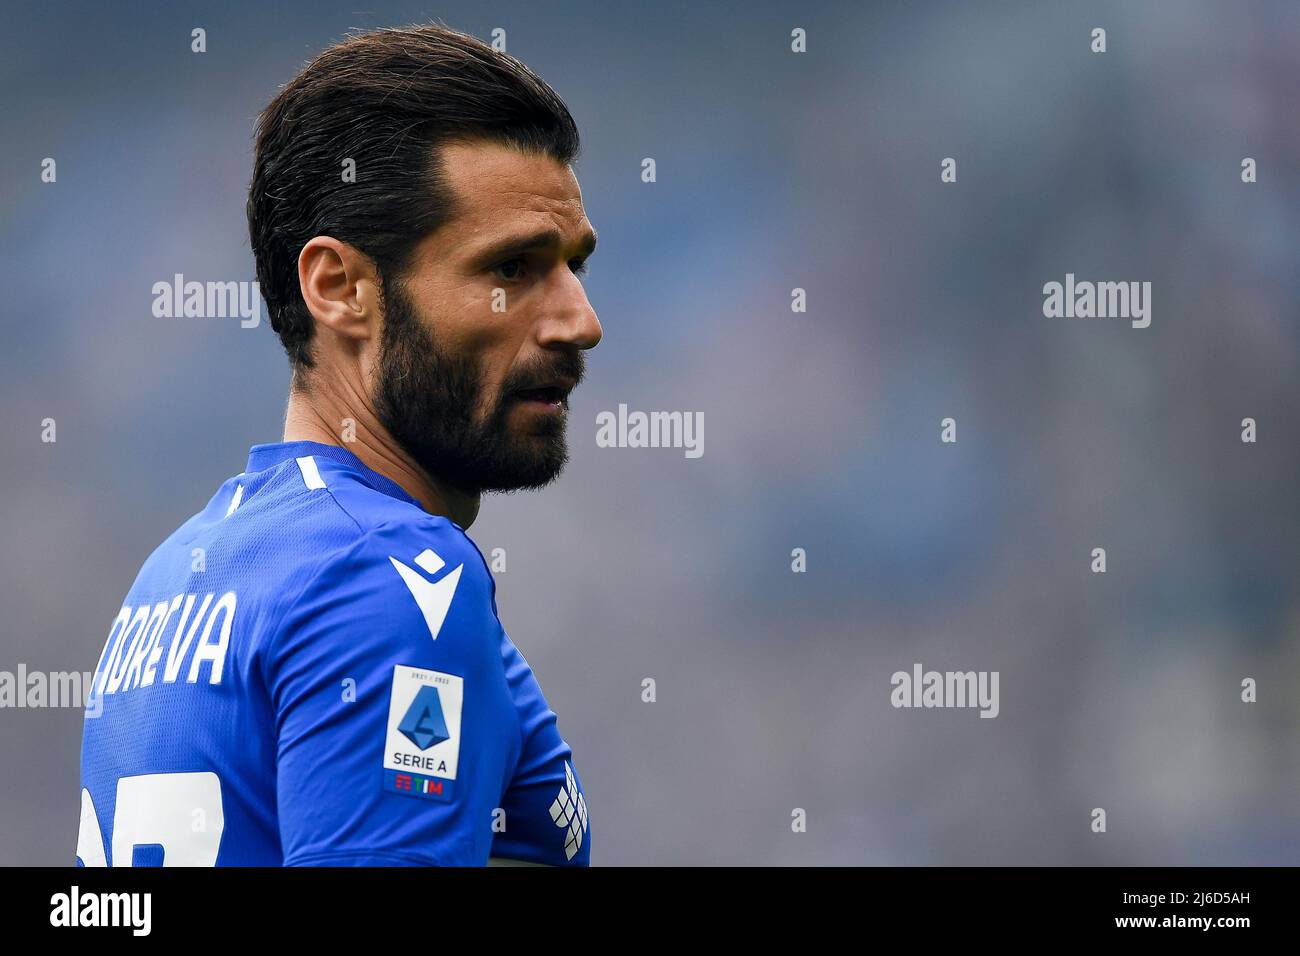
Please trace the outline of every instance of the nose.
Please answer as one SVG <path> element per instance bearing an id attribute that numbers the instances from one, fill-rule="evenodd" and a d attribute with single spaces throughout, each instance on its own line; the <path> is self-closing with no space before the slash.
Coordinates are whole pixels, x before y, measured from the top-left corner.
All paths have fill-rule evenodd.
<path id="1" fill-rule="evenodd" d="M 602 337 L 602 328 L 595 312 L 588 299 L 579 277 L 566 268 L 556 271 L 560 273 L 554 280 L 554 287 L 548 290 L 547 312 L 538 329 L 539 344 L 543 347 L 556 348 L 592 349 L 597 345 Z"/>

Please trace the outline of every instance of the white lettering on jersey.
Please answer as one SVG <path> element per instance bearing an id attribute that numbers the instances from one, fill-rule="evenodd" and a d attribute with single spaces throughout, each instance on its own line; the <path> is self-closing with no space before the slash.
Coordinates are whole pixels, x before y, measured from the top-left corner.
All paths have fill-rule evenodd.
<path id="1" fill-rule="evenodd" d="M 137 846 L 161 846 L 163 851 L 162 866 L 215 866 L 225 825 L 221 780 L 210 770 L 125 776 L 118 779 L 113 816 L 112 865 L 119 867 L 134 866 L 134 851 Z M 101 867 L 109 865 L 97 811 L 88 789 L 82 788 L 81 814 L 76 855 L 83 867 Z"/>
<path id="2" fill-rule="evenodd" d="M 222 682 L 237 603 L 237 593 L 229 590 L 214 602 L 215 592 L 205 595 L 196 613 L 191 617 L 197 594 L 179 594 L 153 604 L 145 603 L 136 608 L 124 606 L 115 618 L 93 680 L 93 696 L 109 695 L 154 685 L 159 665 L 163 663 L 162 684 L 171 684 L 179 680 L 187 655 L 191 658 L 185 682 L 198 683 L 201 666 L 207 664 L 208 685 L 218 685 Z M 179 609 L 180 617 L 163 660 L 163 635 Z"/>

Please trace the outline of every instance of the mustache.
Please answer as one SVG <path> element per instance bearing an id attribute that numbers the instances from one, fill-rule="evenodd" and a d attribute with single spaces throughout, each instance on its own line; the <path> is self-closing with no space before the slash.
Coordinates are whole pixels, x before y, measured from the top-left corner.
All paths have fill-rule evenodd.
<path id="1" fill-rule="evenodd" d="M 540 359 L 525 366 L 511 371 L 504 380 L 501 389 L 501 395 L 508 396 L 520 392 L 553 386 L 561 382 L 570 383 L 574 386 L 581 382 L 585 374 L 585 355 L 581 352 L 558 352 L 551 359 Z"/>

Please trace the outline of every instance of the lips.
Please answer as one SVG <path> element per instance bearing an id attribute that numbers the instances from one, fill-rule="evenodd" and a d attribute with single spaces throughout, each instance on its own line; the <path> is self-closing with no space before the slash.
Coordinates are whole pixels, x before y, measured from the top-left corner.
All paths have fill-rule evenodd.
<path id="1" fill-rule="evenodd" d="M 529 388 L 516 390 L 514 394 L 517 399 L 524 401 L 536 402 L 557 407 L 567 407 L 567 399 L 575 383 L 567 380 L 562 380 L 555 382 L 537 385 Z"/>
<path id="2" fill-rule="evenodd" d="M 555 386 L 549 386 L 516 391 L 516 396 L 519 400 L 542 403 L 543 404 L 562 407 L 567 406 L 567 397 L 570 389 Z"/>

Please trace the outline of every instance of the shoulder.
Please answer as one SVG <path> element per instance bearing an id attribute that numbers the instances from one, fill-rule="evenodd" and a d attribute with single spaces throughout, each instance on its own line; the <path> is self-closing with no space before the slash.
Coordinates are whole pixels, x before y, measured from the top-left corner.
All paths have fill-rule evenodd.
<path id="1" fill-rule="evenodd" d="M 283 576 L 286 588 L 279 598 L 281 610 L 274 640 L 282 645 L 307 642 L 327 648 L 348 643 L 350 655 L 357 644 L 377 650 L 437 644 L 443 655 L 499 654 L 501 632 L 495 609 L 495 583 L 477 546 L 457 524 L 369 486 L 360 474 L 340 463 L 318 456 L 295 461 L 302 475 L 304 490 L 289 507 L 300 512 L 303 520 L 286 524 L 276 550 L 289 553 L 294 572 Z"/>
<path id="2" fill-rule="evenodd" d="M 416 565 L 429 575 L 436 575 L 441 568 L 460 569 L 466 584 L 477 583 L 491 590 L 493 583 L 481 553 L 463 529 L 445 517 L 428 513 L 411 501 L 399 499 L 369 485 L 360 473 L 339 462 L 319 456 L 305 456 L 285 465 L 301 476 L 299 494 L 284 506 L 293 514 L 280 526 L 287 536 L 281 544 L 293 552 L 303 568 L 318 577 L 331 574 L 381 569 L 400 574 L 400 566 Z"/>

